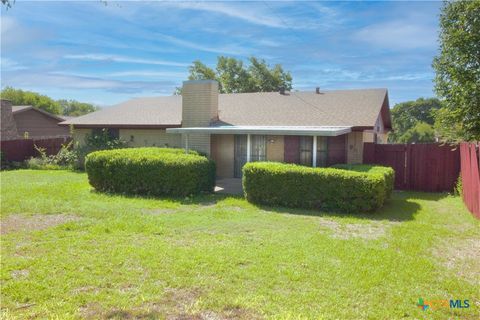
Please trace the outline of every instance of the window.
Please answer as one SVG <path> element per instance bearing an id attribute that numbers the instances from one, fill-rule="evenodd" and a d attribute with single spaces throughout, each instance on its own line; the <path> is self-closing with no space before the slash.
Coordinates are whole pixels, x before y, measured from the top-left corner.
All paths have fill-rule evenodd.
<path id="1" fill-rule="evenodd" d="M 327 141 L 327 137 L 317 137 L 317 167 L 325 167 L 327 166 L 328 152 Z"/>
<path id="2" fill-rule="evenodd" d="M 300 139 L 299 151 L 300 155 L 300 164 L 303 165 L 308 166 L 312 166 L 312 157 L 313 141 L 313 137 L 311 136 L 301 136 Z"/>
<path id="3" fill-rule="evenodd" d="M 96 129 L 92 129 L 92 134 L 95 135 L 99 135 L 103 134 L 103 131 L 106 130 L 110 139 L 118 139 L 119 137 L 119 129 L 117 128 L 94 128 Z"/>

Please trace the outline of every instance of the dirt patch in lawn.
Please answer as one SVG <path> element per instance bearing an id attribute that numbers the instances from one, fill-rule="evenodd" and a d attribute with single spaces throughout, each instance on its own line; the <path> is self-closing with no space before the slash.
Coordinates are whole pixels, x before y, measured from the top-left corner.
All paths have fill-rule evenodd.
<path id="1" fill-rule="evenodd" d="M 107 310 L 97 303 L 90 303 L 83 306 L 79 309 L 79 315 L 85 319 L 156 319 L 179 320 L 207 320 L 254 319 L 260 319 L 261 317 L 247 309 L 239 307 L 226 307 L 220 312 L 205 310 L 198 311 L 198 303 L 201 293 L 200 289 L 166 288 L 164 297 L 157 302 L 148 302 L 136 307 L 125 309 L 120 308 L 111 310 Z"/>
<path id="2" fill-rule="evenodd" d="M 0 221 L 0 234 L 8 234 L 14 232 L 20 232 L 42 230 L 69 222 L 74 221 L 78 221 L 79 219 L 77 216 L 64 214 L 53 214 L 49 215 L 39 214 L 29 216 L 17 214 L 15 215 L 11 215 L 5 218 Z"/>
<path id="3" fill-rule="evenodd" d="M 384 222 L 372 221 L 368 223 L 354 224 L 341 224 L 337 222 L 331 220 L 325 219 L 320 219 L 320 227 L 323 229 L 329 229 L 332 233 L 332 237 L 340 239 L 363 238 L 361 239 L 373 240 L 385 236 L 388 231 L 393 225 L 397 224 L 397 222 Z"/>
<path id="4" fill-rule="evenodd" d="M 469 282 L 476 283 L 480 283 L 480 238 L 470 238 L 461 240 L 457 239 L 453 239 L 449 241 L 441 241 L 442 245 L 435 248 L 433 253 L 441 265 L 453 271 L 459 277 Z"/>

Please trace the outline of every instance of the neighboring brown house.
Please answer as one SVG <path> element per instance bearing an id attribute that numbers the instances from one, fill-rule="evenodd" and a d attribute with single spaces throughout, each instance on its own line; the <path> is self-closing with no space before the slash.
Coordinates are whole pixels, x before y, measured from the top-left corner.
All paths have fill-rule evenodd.
<path id="1" fill-rule="evenodd" d="M 52 114 L 32 106 L 13 106 L 12 109 L 13 117 L 16 124 L 18 135 L 22 138 L 28 136 L 28 138 L 44 138 L 65 137 L 70 136 L 69 127 L 61 126 L 57 125 L 61 122 L 67 120 L 65 117 Z"/>
<path id="2" fill-rule="evenodd" d="M 218 94 L 218 82 L 212 80 L 184 81 L 182 96 L 171 96 L 134 99 L 109 108 L 63 122 L 61 125 L 73 125 L 75 129 L 74 138 L 81 144 L 88 133 L 105 128 L 114 136 L 121 138 L 133 146 L 183 147 L 197 150 L 211 156 L 217 163 L 217 174 L 220 178 L 241 177 L 241 167 L 248 161 L 278 161 L 313 166 L 327 166 L 338 163 L 361 163 L 363 156 L 363 142 L 386 142 L 386 135 L 391 128 L 388 94 L 386 89 L 372 89 L 304 92 L 285 92 Z"/>

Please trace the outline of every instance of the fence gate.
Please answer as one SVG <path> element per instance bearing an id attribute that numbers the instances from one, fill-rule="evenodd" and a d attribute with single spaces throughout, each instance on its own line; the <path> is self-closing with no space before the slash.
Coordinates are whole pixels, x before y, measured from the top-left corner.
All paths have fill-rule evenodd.
<path id="1" fill-rule="evenodd" d="M 363 163 L 391 166 L 395 171 L 395 188 L 403 190 L 411 190 L 433 192 L 452 191 L 460 172 L 460 156 L 458 147 L 436 144 L 384 144 L 364 143 Z"/>

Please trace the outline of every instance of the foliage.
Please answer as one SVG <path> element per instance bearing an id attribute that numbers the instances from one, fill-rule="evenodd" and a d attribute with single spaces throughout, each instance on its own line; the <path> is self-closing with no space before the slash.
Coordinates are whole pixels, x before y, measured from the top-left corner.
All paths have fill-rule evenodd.
<path id="1" fill-rule="evenodd" d="M 458 121 L 458 117 L 449 108 L 445 107 L 440 109 L 436 113 L 436 119 L 434 129 L 436 133 L 442 141 L 449 142 L 456 142 L 460 141 L 463 134 L 463 129 L 462 124 Z"/>
<path id="2" fill-rule="evenodd" d="M 189 80 L 217 80 L 219 84 L 220 93 L 267 92 L 278 91 L 281 86 L 286 90 L 291 90 L 292 86 L 292 78 L 290 73 L 283 70 L 282 66 L 278 64 L 271 68 L 264 60 L 253 57 L 249 58 L 250 65 L 246 67 L 241 60 L 230 57 L 219 56 L 217 60 L 217 65 L 215 70 L 207 66 L 199 60 L 193 62 L 189 69 Z M 181 89 L 177 87 L 176 94 L 181 94 Z"/>
<path id="3" fill-rule="evenodd" d="M 104 150 L 108 150 L 125 148 L 129 145 L 124 141 L 118 138 L 113 137 L 109 134 L 108 129 L 104 128 L 99 132 L 95 131 L 85 136 L 85 142 L 81 145 L 77 144 L 75 147 L 75 151 L 77 154 L 77 158 L 76 169 L 84 170 L 84 165 L 85 157 L 90 153 L 95 151 Z"/>
<path id="4" fill-rule="evenodd" d="M 445 127 L 440 132 L 448 132 L 442 139 L 447 141 L 472 140 L 480 140 L 480 18 L 480 0 L 473 1 L 448 1 L 444 4 L 440 17 L 440 26 L 441 30 L 439 39 L 440 45 L 440 54 L 434 59 L 433 66 L 436 72 L 435 87 L 437 94 L 445 100 L 445 112 L 450 114 L 442 116 L 451 120 L 438 123 L 437 127 Z M 458 132 L 449 130 L 448 125 L 453 122 L 457 124 Z M 457 137 L 451 134 L 458 133 Z"/>
<path id="5" fill-rule="evenodd" d="M 183 318 L 254 319 L 421 319 L 478 318 L 478 304 L 462 310 L 443 308 L 428 312 L 414 306 L 420 294 L 443 298 L 449 293 L 460 298 L 478 297 L 479 258 L 474 246 L 480 240 L 480 221 L 469 213 L 460 198 L 441 193 L 395 192 L 391 200 L 374 215 L 350 215 L 289 208 L 260 208 L 241 198 L 212 194 L 196 196 L 188 199 L 141 197 L 128 197 L 91 191 L 86 174 L 67 171 L 49 171 L 18 170 L 0 173 L 2 230 L 1 240 L 2 314 L 5 319 L 78 319 L 91 318 L 164 319 L 178 315 Z M 5 232 L 10 220 L 27 228 Z M 45 221 L 55 220 L 56 224 L 47 225 Z"/>
<path id="6" fill-rule="evenodd" d="M 15 89 L 11 87 L 6 87 L 1 92 L 2 99 L 7 99 L 11 101 L 13 105 L 30 105 L 53 114 L 69 116 L 78 116 L 98 110 L 98 107 L 87 103 L 83 103 L 73 100 L 60 100 L 56 101 L 45 95 L 30 91 L 26 91 L 19 89 Z"/>
<path id="7" fill-rule="evenodd" d="M 86 159 L 85 166 L 89 179 L 90 184 L 98 191 L 132 194 L 155 195 L 186 196 L 203 192 L 212 192 L 215 184 L 215 166 L 214 162 L 195 153 L 185 153 L 184 149 L 154 148 L 134 148 L 98 151 L 89 154 Z"/>
<path id="8" fill-rule="evenodd" d="M 427 142 L 431 142 L 435 141 L 434 133 L 432 127 L 434 124 L 437 111 L 442 107 L 442 102 L 436 98 L 420 98 L 414 101 L 409 101 L 397 104 L 391 109 L 393 132 L 389 133 L 389 141 L 393 143 Z M 420 123 L 426 124 L 429 126 L 422 125 L 418 127 L 416 126 Z M 424 140 L 419 141 L 414 140 L 416 137 Z"/>
<path id="9" fill-rule="evenodd" d="M 370 212 L 379 208 L 383 205 L 388 193 L 384 175 L 365 172 L 357 172 L 332 168 L 312 168 L 298 165 L 268 162 L 250 162 L 243 167 L 243 185 L 245 195 L 248 201 L 259 204 L 304 208 L 312 208 L 330 211 L 351 212 Z"/>
<path id="10" fill-rule="evenodd" d="M 457 181 L 454 188 L 454 195 L 462 197 L 463 195 L 463 185 L 461 175 L 458 176 Z"/>
<path id="11" fill-rule="evenodd" d="M 39 157 L 32 157 L 26 161 L 26 167 L 30 169 L 42 169 L 46 170 L 59 169 L 73 169 L 77 160 L 77 153 L 73 150 L 72 145 L 72 140 L 67 144 L 63 144 L 59 152 L 55 155 L 47 155 L 46 149 L 34 145 L 34 147 L 39 154 Z"/>
<path id="12" fill-rule="evenodd" d="M 66 116 L 79 116 L 100 110 L 97 106 L 91 105 L 93 104 L 79 102 L 75 100 L 70 100 L 69 100 L 62 99 L 57 101 L 60 105 L 62 109 L 62 114 Z"/>
<path id="13" fill-rule="evenodd" d="M 424 122 L 417 122 L 414 127 L 409 129 L 401 136 L 399 138 L 396 142 L 399 143 L 424 143 L 435 142 L 435 130 L 431 125 Z"/>
<path id="14" fill-rule="evenodd" d="M 61 108 L 60 104 L 46 95 L 42 95 L 38 93 L 30 91 L 26 91 L 9 87 L 5 87 L 1 92 L 2 99 L 7 99 L 11 101 L 13 105 L 31 105 L 37 108 L 53 114 L 61 114 Z"/>
<path id="15" fill-rule="evenodd" d="M 371 174 L 378 174 L 382 176 L 385 180 L 385 187 L 387 191 L 386 198 L 390 198 L 393 191 L 394 190 L 395 172 L 393 168 L 384 166 L 363 164 L 337 164 L 331 167 L 335 168 L 360 172 L 365 172 Z"/>

